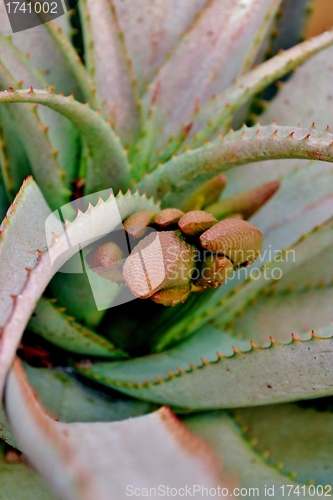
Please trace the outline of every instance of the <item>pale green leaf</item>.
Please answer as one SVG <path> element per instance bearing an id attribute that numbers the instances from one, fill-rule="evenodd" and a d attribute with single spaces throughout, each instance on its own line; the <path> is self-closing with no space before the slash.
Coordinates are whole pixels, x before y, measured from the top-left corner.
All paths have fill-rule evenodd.
<path id="1" fill-rule="evenodd" d="M 46 485 L 43 479 L 26 464 L 22 462 L 6 462 L 6 455 L 3 444 L 0 444 L 0 466 L 1 500 L 11 500 L 13 499 L 28 500 L 36 499 L 41 500 L 55 500 L 56 498 Z"/>
<path id="2" fill-rule="evenodd" d="M 15 354 L 16 349 L 26 325 L 39 299 L 48 283 L 60 267 L 71 257 L 81 249 L 115 229 L 118 225 L 119 217 L 114 217 L 115 203 L 122 220 L 140 209 L 155 206 L 152 201 L 143 196 L 130 194 L 120 195 L 115 199 L 112 194 L 106 202 L 100 198 L 96 206 L 90 205 L 85 213 L 79 212 L 73 222 L 66 225 L 64 232 L 57 236 L 54 235 L 47 249 L 46 245 L 45 222 L 49 214 L 49 210 L 35 183 L 30 179 L 19 194 L 8 217 L 2 227 L 4 231 L 0 251 L 2 257 L 0 261 L 3 271 L 3 277 L 10 274 L 10 278 L 4 280 L 1 292 L 4 299 L 1 303 L 0 316 L 2 329 L 0 359 L 0 389 Z M 55 220 L 55 230 L 59 230 L 58 220 Z"/>
<path id="3" fill-rule="evenodd" d="M 191 431 L 206 439 L 224 461 L 225 470 L 231 475 L 235 474 L 239 479 L 239 488 L 244 488 L 243 492 L 247 492 L 247 498 L 257 497 L 262 498 L 272 498 L 282 500 L 287 497 L 288 493 L 292 488 L 293 494 L 296 498 L 296 487 L 299 486 L 301 497 L 308 500 L 322 496 L 314 494 L 311 488 L 309 493 L 308 485 L 299 485 L 297 480 L 303 478 L 293 477 L 294 470 L 289 471 L 290 475 L 285 474 L 285 468 L 280 469 L 280 464 L 272 464 L 270 460 L 266 458 L 267 449 L 262 450 L 258 447 L 262 452 L 258 453 L 252 444 L 251 440 L 244 439 L 241 429 L 243 425 L 243 421 L 237 418 L 237 423 L 241 428 L 238 427 L 232 417 L 225 412 L 219 411 L 186 417 L 183 421 Z M 263 418 L 270 435 L 274 434 L 276 429 L 271 420 L 264 420 L 266 413 L 266 407 L 254 409 L 259 421 Z M 284 445 L 282 461 L 288 457 L 289 443 L 281 439 Z M 270 407 L 273 415 L 275 409 L 280 414 L 279 408 L 289 408 L 288 404 Z M 304 441 L 304 433 L 308 433 L 308 428 L 302 428 L 303 435 L 298 442 L 301 448 Z M 309 457 L 311 464 L 315 464 L 315 457 Z M 290 431 L 289 438 L 295 438 Z M 312 442 L 316 441 L 311 435 Z M 277 432 L 276 436 L 281 438 Z M 245 415 L 248 410 L 244 410 Z M 244 418 L 244 428 L 246 423 Z"/>
<path id="4" fill-rule="evenodd" d="M 17 359 L 6 383 L 6 409 L 13 430 L 29 459 L 48 482 L 57 495 L 65 499 L 100 500 L 115 498 L 121 500 L 128 497 L 128 485 L 140 488 L 156 488 L 160 485 L 167 485 L 171 488 L 183 488 L 188 484 L 200 484 L 209 488 L 217 486 L 218 480 L 218 467 L 215 461 L 215 457 L 205 443 L 189 433 L 166 407 L 152 414 L 120 422 L 106 423 L 83 423 L 69 424 L 56 422 L 47 416 L 35 397 L 26 379 L 21 366 Z M 225 486 L 229 485 L 229 481 L 224 474 L 220 482 Z"/>
<path id="5" fill-rule="evenodd" d="M 127 355 L 104 338 L 93 331 L 81 325 L 73 318 L 65 314 L 60 307 L 58 307 L 51 301 L 42 298 L 39 302 L 28 324 L 29 329 L 55 345 L 67 351 L 74 352 L 78 354 L 93 356 L 99 356 L 109 358 L 117 358 L 125 357 Z"/>
<path id="6" fill-rule="evenodd" d="M 120 189 L 126 187 L 129 181 L 129 167 L 125 152 L 119 140 L 113 131 L 110 125 L 105 121 L 87 105 L 83 105 L 71 97 L 67 97 L 56 95 L 51 92 L 43 91 L 24 91 L 4 92 L 0 92 L 0 102 L 14 103 L 15 102 L 25 103 L 30 102 L 42 104 L 58 112 L 70 120 L 77 128 L 84 138 L 87 144 L 90 158 L 90 162 L 88 167 L 86 183 L 86 190 L 87 194 L 105 189 L 112 188 L 116 192 Z"/>
<path id="7" fill-rule="evenodd" d="M 124 397 L 118 393 L 114 393 L 107 395 L 93 389 L 65 373 L 57 369 L 33 368 L 25 364 L 25 369 L 29 381 L 38 395 L 43 405 L 51 414 L 54 418 L 63 422 L 105 422 L 118 421 L 138 416 L 149 413 L 155 409 L 155 406 L 144 402 Z"/>
<path id="8" fill-rule="evenodd" d="M 175 48 L 182 36 L 191 26 L 195 18 L 207 3 L 207 0 L 192 0 L 188 2 L 180 2 L 176 0 L 146 0 L 144 10 L 139 2 L 113 0 L 116 12 L 137 82 L 139 94 L 143 93 L 147 84 L 152 80 L 156 72 Z"/>
<path id="9" fill-rule="evenodd" d="M 139 126 L 139 112 L 134 78 L 124 43 L 123 36 L 113 4 L 107 0 L 82 0 L 80 5 L 82 22 L 84 27 L 84 41 L 88 70 L 95 85 L 99 96 L 104 101 L 107 115 L 114 128 L 121 137 L 124 144 L 128 145 L 133 141 L 137 134 Z"/>
<path id="10" fill-rule="evenodd" d="M 215 140 L 210 144 L 197 149 L 186 152 L 174 158 L 150 174 L 138 183 L 137 187 L 148 194 L 153 195 L 163 200 L 165 206 L 181 206 L 199 186 L 214 176 L 235 166 L 251 163 L 254 159 L 259 162 L 271 159 L 295 158 L 314 159 L 319 159 L 323 161 L 333 161 L 333 135 L 329 131 L 319 132 L 314 129 L 305 129 L 289 127 L 281 127 L 274 124 L 267 126 L 257 126 L 249 128 L 245 127 L 236 132 L 232 132 Z M 265 163 L 261 163 L 261 169 L 265 172 Z"/>
<path id="11" fill-rule="evenodd" d="M 240 0 L 227 0 L 222 3 L 218 0 L 209 1 L 170 58 L 165 63 L 151 83 L 143 101 L 144 116 L 147 116 L 153 101 L 156 101 L 156 110 L 154 114 L 155 134 L 157 141 L 157 147 L 163 146 L 166 140 L 179 130 L 181 123 L 190 123 L 196 109 L 204 104 L 213 95 L 228 87 L 234 78 L 241 73 L 244 65 L 248 64 L 247 59 L 258 30 L 264 21 L 267 13 L 272 17 L 282 1 L 278 0 L 250 0 L 245 3 Z"/>
<path id="12" fill-rule="evenodd" d="M 281 473 L 286 474 L 292 474 L 297 482 L 304 483 L 312 482 L 316 485 L 329 485 L 333 487 L 331 451 L 333 446 L 331 428 L 333 420 L 333 414 L 329 411 L 319 411 L 314 408 L 301 407 L 295 404 L 267 406 L 259 408 L 249 408 L 235 410 L 237 423 L 245 429 L 244 434 L 252 443 L 257 452 L 267 454 L 267 464 L 274 466 L 281 464 Z"/>

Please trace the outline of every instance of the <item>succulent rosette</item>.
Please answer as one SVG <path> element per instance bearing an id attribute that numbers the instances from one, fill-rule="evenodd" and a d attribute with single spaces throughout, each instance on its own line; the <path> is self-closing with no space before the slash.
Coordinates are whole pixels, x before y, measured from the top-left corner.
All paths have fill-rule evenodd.
<path id="1" fill-rule="evenodd" d="M 3 399 L 0 414 L 0 498 L 118 500 L 133 496 L 260 497 L 301 496 L 306 499 L 330 496 L 332 485 L 332 339 L 333 149 L 332 118 L 333 32 L 329 30 L 306 40 L 311 0 L 81 0 L 71 12 L 51 22 L 40 12 L 40 25 L 25 31 L 12 33 L 4 2 L 0 4 L 0 211 L 0 391 Z"/>

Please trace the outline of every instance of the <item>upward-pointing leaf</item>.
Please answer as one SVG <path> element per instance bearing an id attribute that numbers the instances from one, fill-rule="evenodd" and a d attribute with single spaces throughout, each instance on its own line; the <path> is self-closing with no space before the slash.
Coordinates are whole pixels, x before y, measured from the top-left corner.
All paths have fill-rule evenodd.
<path id="1" fill-rule="evenodd" d="M 86 53 L 89 71 L 96 86 L 100 98 L 105 101 L 106 111 L 109 119 L 125 145 L 129 145 L 137 135 L 139 120 L 138 106 L 133 76 L 131 72 L 131 68 L 117 16 L 113 3 L 107 0 L 83 0 L 80 6 L 82 13 L 82 18 L 85 28 L 84 32 L 85 36 Z"/>
<path id="2" fill-rule="evenodd" d="M 156 102 L 155 122 L 157 143 L 158 147 L 163 146 L 166 140 L 179 130 L 181 124 L 191 122 L 193 114 L 198 107 L 203 105 L 212 95 L 217 93 L 229 86 L 234 78 L 240 74 L 247 59 L 249 49 L 253 43 L 258 29 L 263 22 L 268 11 L 272 17 L 281 2 L 280 0 L 250 0 L 246 2 L 239 0 L 210 0 L 206 5 L 171 57 L 163 66 L 152 82 L 143 100 L 145 116 L 156 98 L 156 88 L 161 87 Z"/>
<path id="3" fill-rule="evenodd" d="M 208 0 L 194 0 L 182 2 L 175 0 L 146 0 L 144 12 L 140 2 L 134 2 L 130 0 L 113 0 L 116 12 L 137 81 L 139 94 L 143 93 L 147 84 L 151 81 L 170 53 L 176 46 L 184 32 L 188 30 L 196 16 L 206 4 Z"/>

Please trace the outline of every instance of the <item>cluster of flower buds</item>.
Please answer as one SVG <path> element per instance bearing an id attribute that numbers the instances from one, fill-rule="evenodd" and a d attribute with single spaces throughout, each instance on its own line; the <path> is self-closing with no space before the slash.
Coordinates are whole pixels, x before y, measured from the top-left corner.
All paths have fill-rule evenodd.
<path id="1" fill-rule="evenodd" d="M 89 265 L 98 275 L 118 283 L 126 283 L 134 295 L 140 298 L 151 298 L 154 302 L 165 305 L 175 305 L 186 300 L 191 291 L 217 287 L 223 284 L 235 269 L 253 262 L 259 257 L 262 244 L 262 235 L 259 229 L 248 222 L 237 218 L 230 218 L 219 221 L 212 215 L 202 210 L 196 210 L 185 213 L 178 209 L 168 208 L 159 212 L 143 211 L 133 214 L 124 221 L 123 226 L 130 240 L 135 243 L 131 252 L 127 257 L 123 249 L 114 241 L 107 241 L 90 252 L 86 259 Z"/>

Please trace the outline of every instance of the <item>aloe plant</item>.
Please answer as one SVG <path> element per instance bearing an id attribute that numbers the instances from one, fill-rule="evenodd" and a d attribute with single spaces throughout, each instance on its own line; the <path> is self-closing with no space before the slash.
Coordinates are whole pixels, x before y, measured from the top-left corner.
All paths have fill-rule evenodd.
<path id="1" fill-rule="evenodd" d="M 332 495 L 331 425 L 333 385 L 331 380 L 332 320 L 333 169 L 332 100 L 333 31 L 302 41 L 312 2 L 300 0 L 223 0 L 159 1 L 80 0 L 77 12 L 35 28 L 12 35 L 3 2 L 0 6 L 0 100 L 1 140 L 0 211 L 3 218 L 0 234 L 0 386 L 4 401 L 0 411 L 1 461 L 1 498 L 123 499 L 130 496 L 267 497 L 315 498 Z"/>

